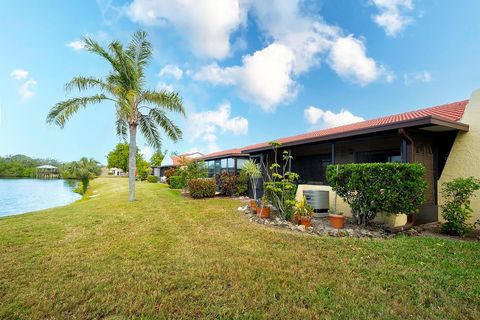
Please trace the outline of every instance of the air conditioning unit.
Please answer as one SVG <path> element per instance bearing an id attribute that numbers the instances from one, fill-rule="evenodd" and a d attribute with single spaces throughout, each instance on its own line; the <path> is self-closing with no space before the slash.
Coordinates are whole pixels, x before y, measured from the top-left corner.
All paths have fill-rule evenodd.
<path id="1" fill-rule="evenodd" d="M 328 216 L 329 204 L 329 191 L 321 190 L 304 190 L 303 193 L 305 198 L 307 202 L 314 210 L 314 217 L 324 217 Z"/>

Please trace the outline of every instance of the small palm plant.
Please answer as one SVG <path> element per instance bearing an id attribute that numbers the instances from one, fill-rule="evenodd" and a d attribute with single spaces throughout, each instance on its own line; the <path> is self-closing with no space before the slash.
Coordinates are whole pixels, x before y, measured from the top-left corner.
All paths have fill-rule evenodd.
<path id="1" fill-rule="evenodd" d="M 100 171 L 101 171 L 99 162 L 91 158 L 82 157 L 79 161 L 74 161 L 65 165 L 63 169 L 62 176 L 65 178 L 77 179 L 81 181 L 82 192 L 80 193 L 84 194 L 88 188 L 90 180 L 100 175 Z"/>
<path id="2" fill-rule="evenodd" d="M 257 201 L 257 196 L 256 191 L 259 178 L 262 176 L 260 166 L 252 160 L 248 160 L 244 165 L 243 169 L 242 169 L 248 176 L 250 180 L 251 185 L 253 192 L 253 196 L 256 203 Z"/>
<path id="3" fill-rule="evenodd" d="M 76 76 L 65 87 L 68 94 L 74 89 L 80 92 L 98 89 L 98 93 L 90 96 L 76 97 L 57 103 L 50 111 L 47 117 L 47 123 L 55 124 L 63 128 L 66 122 L 80 109 L 91 105 L 103 103 L 112 103 L 116 110 L 116 131 L 118 136 L 125 140 L 129 135 L 129 201 L 135 201 L 136 144 L 137 130 L 138 127 L 148 143 L 159 151 L 161 146 L 161 139 L 159 128 L 163 129 L 169 138 L 175 141 L 181 138 L 182 132 L 167 115 L 166 111 L 172 111 L 185 115 L 185 111 L 179 94 L 175 92 L 149 90 L 145 89 L 146 80 L 145 75 L 145 69 L 152 55 L 152 45 L 147 39 L 147 33 L 140 31 L 134 34 L 126 49 L 119 41 L 112 41 L 107 48 L 102 47 L 99 43 L 90 38 L 84 38 L 83 42 L 86 50 L 100 56 L 109 63 L 111 70 L 103 79 L 94 77 Z"/>

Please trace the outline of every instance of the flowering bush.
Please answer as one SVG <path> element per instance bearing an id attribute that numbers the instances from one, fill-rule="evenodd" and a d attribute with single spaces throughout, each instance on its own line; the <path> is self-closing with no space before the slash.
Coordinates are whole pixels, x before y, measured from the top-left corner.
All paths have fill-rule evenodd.
<path id="1" fill-rule="evenodd" d="M 217 175 L 217 183 L 219 190 L 222 195 L 231 196 L 235 195 L 236 189 L 236 183 L 237 179 L 236 175 L 232 173 L 228 173 L 227 171 L 222 171 L 221 173 Z"/>
<path id="2" fill-rule="evenodd" d="M 216 187 L 215 180 L 212 178 L 193 178 L 188 181 L 188 189 L 190 193 L 190 196 L 197 199 L 200 198 L 214 197 L 215 195 L 215 191 Z"/>

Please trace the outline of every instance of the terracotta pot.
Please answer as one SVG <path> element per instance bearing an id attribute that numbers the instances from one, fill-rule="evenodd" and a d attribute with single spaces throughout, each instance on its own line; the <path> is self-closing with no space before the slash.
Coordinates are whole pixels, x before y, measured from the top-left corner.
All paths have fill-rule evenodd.
<path id="1" fill-rule="evenodd" d="M 257 216 L 261 218 L 269 218 L 270 216 L 270 211 L 271 213 L 270 207 L 266 207 L 260 208 L 262 207 L 257 207 Z"/>
<path id="2" fill-rule="evenodd" d="M 298 226 L 301 222 L 300 215 L 296 212 L 295 212 L 293 216 L 294 221 Z"/>
<path id="3" fill-rule="evenodd" d="M 345 217 L 342 215 L 330 214 L 329 216 L 329 220 L 331 227 L 339 229 L 343 228 L 345 223 Z"/>
<path id="4" fill-rule="evenodd" d="M 311 217 L 301 217 L 301 224 L 305 226 L 305 228 L 307 228 L 311 226 Z"/>
<path id="5" fill-rule="evenodd" d="M 250 207 L 252 211 L 256 211 L 257 209 L 257 204 L 255 200 L 250 200 Z"/>

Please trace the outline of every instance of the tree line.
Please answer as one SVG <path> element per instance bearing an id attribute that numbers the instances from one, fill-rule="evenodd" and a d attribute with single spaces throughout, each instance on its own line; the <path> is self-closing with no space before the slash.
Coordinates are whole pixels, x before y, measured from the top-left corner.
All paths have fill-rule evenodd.
<path id="1" fill-rule="evenodd" d="M 0 157 L 0 177 L 12 177 L 34 178 L 36 175 L 36 167 L 43 165 L 50 165 L 58 167 L 62 167 L 62 163 L 54 159 L 32 158 L 28 156 L 20 154 L 15 155 L 8 155 L 4 157 Z"/>

